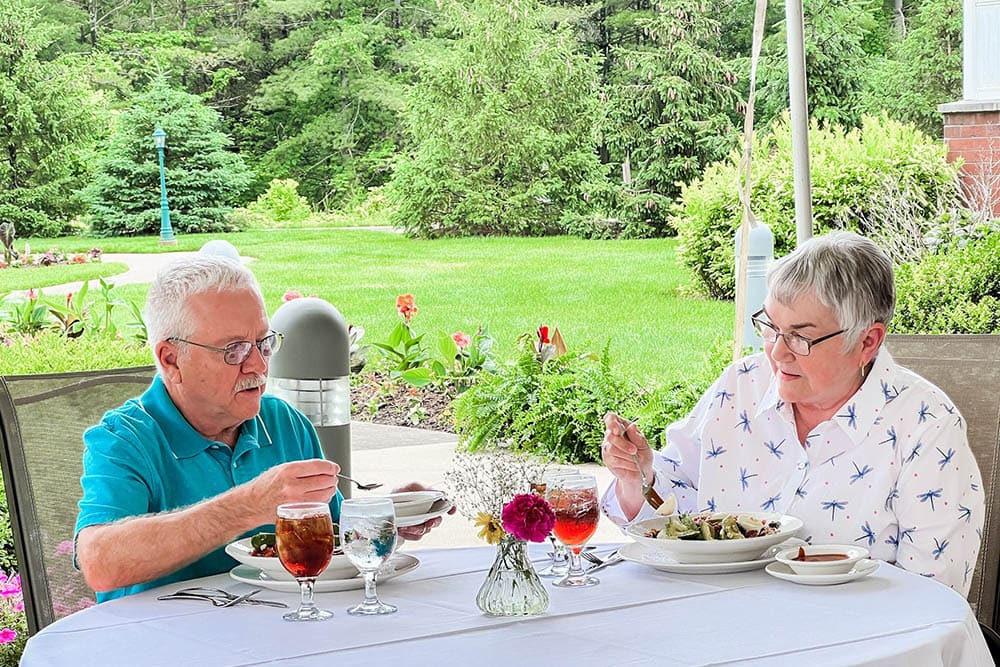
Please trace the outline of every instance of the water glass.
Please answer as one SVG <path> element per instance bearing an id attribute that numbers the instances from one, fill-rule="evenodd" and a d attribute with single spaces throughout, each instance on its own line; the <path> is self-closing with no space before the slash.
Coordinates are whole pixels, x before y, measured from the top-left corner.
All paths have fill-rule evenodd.
<path id="1" fill-rule="evenodd" d="M 397 612 L 397 607 L 380 602 L 376 590 L 376 580 L 379 567 L 391 556 L 396 544 L 395 512 L 392 500 L 388 498 L 361 498 L 344 500 L 341 506 L 340 523 L 342 545 L 346 556 L 365 577 L 365 597 L 361 603 L 347 610 L 351 615 L 377 615 Z"/>

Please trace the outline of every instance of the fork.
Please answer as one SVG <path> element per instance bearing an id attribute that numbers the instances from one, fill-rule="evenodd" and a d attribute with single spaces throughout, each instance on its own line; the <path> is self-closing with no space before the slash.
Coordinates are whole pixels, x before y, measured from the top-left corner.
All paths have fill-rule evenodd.
<path id="1" fill-rule="evenodd" d="M 604 563 L 604 559 L 603 559 L 588 551 L 582 551 L 580 555 L 584 559 L 596 565 L 600 565 Z"/>
<path id="2" fill-rule="evenodd" d="M 373 483 L 363 484 L 352 478 L 342 473 L 338 473 L 337 476 L 343 479 L 351 482 L 355 484 L 357 489 L 365 491 L 372 490 L 384 485 L 381 483 Z"/>

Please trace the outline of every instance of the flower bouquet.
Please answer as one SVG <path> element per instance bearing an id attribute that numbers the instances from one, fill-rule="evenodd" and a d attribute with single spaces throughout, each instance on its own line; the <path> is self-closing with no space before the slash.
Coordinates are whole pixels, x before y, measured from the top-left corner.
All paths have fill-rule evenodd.
<path id="1" fill-rule="evenodd" d="M 512 454 L 503 450 L 496 450 L 488 454 L 457 453 L 452 469 L 444 475 L 460 513 L 473 520 L 480 529 L 479 536 L 497 547 L 495 560 L 477 596 L 477 605 L 486 615 L 497 616 L 533 615 L 545 611 L 548 606 L 548 594 L 527 555 L 527 542 L 543 542 L 554 527 L 555 514 L 543 497 L 529 491 L 532 485 L 542 479 L 546 465 L 531 458 Z"/>

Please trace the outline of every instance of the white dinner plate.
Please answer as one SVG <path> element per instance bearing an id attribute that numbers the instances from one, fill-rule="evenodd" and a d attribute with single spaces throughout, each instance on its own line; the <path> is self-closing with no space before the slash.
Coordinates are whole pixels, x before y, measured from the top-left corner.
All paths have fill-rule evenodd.
<path id="1" fill-rule="evenodd" d="M 768 565 L 765 569 L 767 573 L 777 578 L 805 585 L 830 585 L 841 584 L 868 576 L 876 571 L 879 567 L 880 561 L 867 559 L 858 562 L 850 572 L 835 574 L 825 574 L 803 575 L 797 574 L 788 566 L 779 562 L 774 562 Z"/>
<path id="2" fill-rule="evenodd" d="M 230 570 L 230 577 L 237 581 L 254 586 L 259 586 L 281 592 L 296 592 L 300 591 L 298 582 L 272 579 L 259 569 L 251 566 L 241 564 Z M 378 578 L 379 583 L 392 579 L 415 569 L 419 564 L 419 560 L 412 555 L 396 553 L 389 558 L 380 570 Z M 340 579 L 319 579 L 315 581 L 314 591 L 318 593 L 344 591 L 364 588 L 364 579 L 359 573 L 354 576 Z"/>
<path id="3" fill-rule="evenodd" d="M 650 567 L 665 572 L 680 574 L 720 574 L 735 573 L 760 569 L 775 562 L 774 556 L 753 560 L 745 561 L 714 563 L 679 563 L 668 556 L 662 551 L 647 547 L 634 541 L 619 548 L 619 554 L 626 560 Z"/>
<path id="4" fill-rule="evenodd" d="M 396 517 L 396 527 L 407 527 L 419 525 L 431 519 L 442 516 L 452 508 L 454 503 L 447 498 L 441 498 L 433 503 L 427 513 L 419 515 Z"/>

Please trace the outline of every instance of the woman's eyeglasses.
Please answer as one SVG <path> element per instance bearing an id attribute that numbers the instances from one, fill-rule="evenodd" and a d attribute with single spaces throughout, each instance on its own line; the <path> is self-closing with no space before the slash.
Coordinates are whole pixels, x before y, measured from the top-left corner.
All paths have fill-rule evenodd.
<path id="1" fill-rule="evenodd" d="M 257 341 L 235 341 L 223 347 L 212 346 L 177 337 L 171 337 L 165 340 L 169 342 L 181 342 L 223 353 L 223 359 L 226 364 L 235 366 L 240 365 L 248 359 L 254 347 L 258 349 L 262 357 L 266 360 L 279 349 L 283 338 L 282 334 L 273 331 L 268 335 Z"/>
<path id="2" fill-rule="evenodd" d="M 766 315 L 765 310 L 761 309 L 750 317 L 757 332 L 767 344 L 774 344 L 779 336 L 783 338 L 786 346 L 791 352 L 798 356 L 809 356 L 812 346 L 848 331 L 844 329 L 814 339 L 810 339 L 793 332 L 787 333 L 782 333 L 771 323 L 761 318 L 762 315 Z"/>

